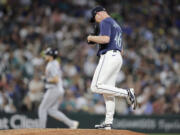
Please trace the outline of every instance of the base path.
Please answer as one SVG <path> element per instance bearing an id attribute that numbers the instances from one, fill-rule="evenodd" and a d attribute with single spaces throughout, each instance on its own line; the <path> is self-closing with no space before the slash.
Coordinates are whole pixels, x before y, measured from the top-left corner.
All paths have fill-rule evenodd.
<path id="1" fill-rule="evenodd" d="M 9 130 L 0 130 L 0 135 L 145 135 L 147 134 L 139 133 L 127 130 L 102 130 L 96 129 L 98 130 L 94 129 L 73 129 L 75 130 L 67 129 L 13 129 Z"/>

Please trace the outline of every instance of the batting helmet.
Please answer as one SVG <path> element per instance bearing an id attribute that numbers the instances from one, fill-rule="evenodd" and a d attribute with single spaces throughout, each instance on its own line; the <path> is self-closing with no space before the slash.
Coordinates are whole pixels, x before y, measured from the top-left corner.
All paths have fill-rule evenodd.
<path id="1" fill-rule="evenodd" d="M 53 49 L 49 47 L 50 48 L 48 48 L 44 51 L 45 55 L 49 55 L 53 57 L 54 58 L 56 58 L 58 55 L 58 50 L 57 49 Z"/>

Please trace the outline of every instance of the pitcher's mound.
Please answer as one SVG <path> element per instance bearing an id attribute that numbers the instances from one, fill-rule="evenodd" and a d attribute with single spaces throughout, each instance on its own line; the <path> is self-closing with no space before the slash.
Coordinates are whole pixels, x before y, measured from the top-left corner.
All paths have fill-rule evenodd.
<path id="1" fill-rule="evenodd" d="M 0 131 L 0 135 L 144 135 L 146 134 L 125 130 L 104 130 L 88 129 L 73 129 L 75 130 L 67 129 L 14 129 L 10 130 L 2 130 Z"/>

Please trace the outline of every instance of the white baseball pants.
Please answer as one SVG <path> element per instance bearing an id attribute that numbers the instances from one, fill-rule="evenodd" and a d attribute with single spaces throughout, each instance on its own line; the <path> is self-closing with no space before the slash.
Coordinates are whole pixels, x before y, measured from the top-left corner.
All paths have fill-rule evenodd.
<path id="1" fill-rule="evenodd" d="M 120 52 L 111 50 L 111 51 L 106 52 L 106 54 L 100 56 L 100 59 L 97 67 L 95 71 L 91 85 L 91 91 L 95 93 L 103 94 L 105 102 L 106 108 L 106 112 L 105 123 L 108 124 L 112 124 L 113 122 L 113 118 L 115 110 L 115 96 L 126 97 L 126 98 L 128 97 L 128 93 L 126 89 L 123 89 L 115 87 L 116 79 L 119 72 L 121 68 L 122 64 L 122 57 Z"/>
<path id="2" fill-rule="evenodd" d="M 41 128 L 46 128 L 47 116 L 48 115 L 49 115 L 54 118 L 60 121 L 61 121 L 70 127 L 73 126 L 73 121 L 70 119 L 64 114 L 60 111 L 59 112 L 58 107 L 60 103 L 60 99 L 64 98 L 63 97 L 63 91 L 58 90 L 57 88 L 52 88 L 54 89 L 48 89 L 45 94 L 41 103 L 39 107 L 38 113 L 39 119 L 40 124 Z"/>

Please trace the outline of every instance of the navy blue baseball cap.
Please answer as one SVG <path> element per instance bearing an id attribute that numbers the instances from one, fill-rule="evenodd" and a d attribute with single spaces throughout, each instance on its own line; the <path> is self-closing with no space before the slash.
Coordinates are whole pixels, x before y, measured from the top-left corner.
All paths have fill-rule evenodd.
<path id="1" fill-rule="evenodd" d="M 92 9 L 91 13 L 91 17 L 90 22 L 95 22 L 95 17 L 97 12 L 103 11 L 107 11 L 106 10 L 105 8 L 101 6 L 99 6 L 95 7 L 94 9 Z"/>

